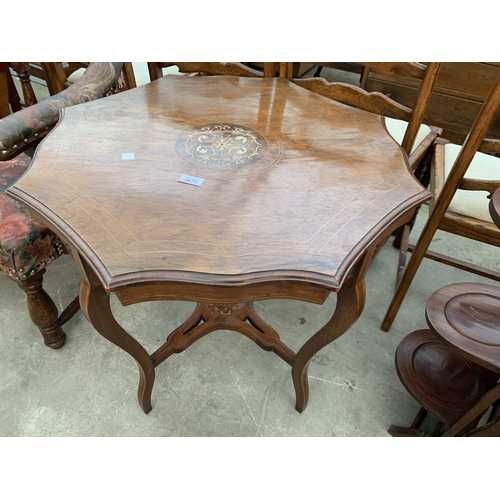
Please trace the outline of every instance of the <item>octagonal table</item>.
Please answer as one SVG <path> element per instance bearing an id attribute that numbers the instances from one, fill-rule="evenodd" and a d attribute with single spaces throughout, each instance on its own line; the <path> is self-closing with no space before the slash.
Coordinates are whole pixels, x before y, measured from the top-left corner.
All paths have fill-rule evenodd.
<path id="1" fill-rule="evenodd" d="M 29 206 L 31 213 L 58 234 L 71 251 L 81 273 L 80 301 L 84 314 L 100 334 L 129 353 L 138 363 L 140 375 L 138 399 L 144 411 L 149 413 L 156 366 L 210 332 L 225 329 L 237 331 L 291 364 L 298 412 L 304 411 L 308 398 L 307 368 L 312 355 L 347 331 L 363 311 L 365 295 L 364 276 L 372 257 L 394 229 L 410 220 L 416 208 L 431 196 L 410 174 L 405 153 L 387 133 L 381 117 L 331 101 L 281 78 L 196 77 L 168 76 L 144 86 L 103 99 L 63 110 L 60 122 L 40 146 L 30 169 L 7 193 Z M 151 355 L 114 319 L 109 303 L 109 294 L 114 292 L 124 306 L 150 300 L 181 300 L 197 302 L 194 313 Z M 322 304 L 332 291 L 338 294 L 332 318 L 295 353 L 282 342 L 278 334 L 257 315 L 252 302 L 268 299 L 287 298 Z"/>

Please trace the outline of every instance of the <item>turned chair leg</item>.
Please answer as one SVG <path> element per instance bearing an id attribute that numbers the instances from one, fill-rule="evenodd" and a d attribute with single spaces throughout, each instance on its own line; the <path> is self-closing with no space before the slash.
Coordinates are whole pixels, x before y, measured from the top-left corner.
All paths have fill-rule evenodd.
<path id="1" fill-rule="evenodd" d="M 25 280 L 17 280 L 19 286 L 27 295 L 28 311 L 33 322 L 39 329 L 44 339 L 44 344 L 53 349 L 57 349 L 63 346 L 65 341 L 66 336 L 60 325 L 57 308 L 52 300 L 43 288 L 43 275 L 45 272 L 45 267 L 32 276 Z"/>

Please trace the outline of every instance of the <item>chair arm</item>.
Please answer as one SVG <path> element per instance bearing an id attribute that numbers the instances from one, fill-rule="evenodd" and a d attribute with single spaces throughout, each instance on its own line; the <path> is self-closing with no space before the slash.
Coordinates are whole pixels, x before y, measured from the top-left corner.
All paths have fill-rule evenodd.
<path id="1" fill-rule="evenodd" d="M 431 202 L 431 208 L 444 184 L 445 178 L 444 146 L 451 143 L 448 140 L 440 137 L 436 139 L 435 144 L 433 169 L 431 181 L 431 190 L 433 194 L 433 199 Z M 472 191 L 486 191 L 490 193 L 490 197 L 500 186 L 500 180 L 490 180 L 472 178 L 470 177 L 466 178 L 464 177 L 459 184 L 458 189 Z M 480 148 L 481 152 L 500 152 L 500 140 L 484 139 Z M 499 179 L 500 179 L 500 160 L 499 162 Z"/>
<path id="2" fill-rule="evenodd" d="M 443 129 L 438 127 L 433 126 L 429 126 L 431 131 L 424 139 L 414 150 L 409 156 L 408 159 L 411 170 L 414 172 L 424 158 L 427 152 L 432 150 L 433 145 L 443 131 Z"/>
<path id="3" fill-rule="evenodd" d="M 36 146 L 39 142 L 53 127 L 59 119 L 59 110 L 67 107 L 101 98 L 110 93 L 116 85 L 120 76 L 123 63 L 95 62 L 90 64 L 81 78 L 67 89 L 34 105 L 7 116 L 0 120 L 0 160 L 10 159 L 29 147 Z"/>
<path id="4" fill-rule="evenodd" d="M 450 144 L 450 142 L 449 140 L 442 137 L 437 137 L 435 141 L 435 144 L 443 145 Z"/>
<path id="5" fill-rule="evenodd" d="M 460 182 L 459 189 L 463 190 L 474 191 L 486 191 L 490 194 L 489 199 L 499 187 L 500 189 L 500 180 L 490 180 L 467 178 L 465 178 Z M 500 176 L 500 167 L 499 169 L 499 178 Z"/>

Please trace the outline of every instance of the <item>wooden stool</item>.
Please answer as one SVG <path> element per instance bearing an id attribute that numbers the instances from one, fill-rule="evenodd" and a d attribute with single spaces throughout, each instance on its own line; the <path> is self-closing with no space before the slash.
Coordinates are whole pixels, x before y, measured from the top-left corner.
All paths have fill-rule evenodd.
<path id="1" fill-rule="evenodd" d="M 499 382 L 500 364 L 500 288 L 479 283 L 460 283 L 443 287 L 432 295 L 427 303 L 426 316 L 430 330 L 418 330 L 405 337 L 398 347 L 396 354 L 396 368 L 402 383 L 413 397 L 421 404 L 422 408 L 409 429 L 392 425 L 388 432 L 394 436 L 431 436 L 419 429 L 427 412 L 432 413 L 440 422 L 433 435 L 452 436 L 500 436 L 500 386 Z M 486 424 L 477 428 L 479 421 L 492 404 L 494 406 Z"/>

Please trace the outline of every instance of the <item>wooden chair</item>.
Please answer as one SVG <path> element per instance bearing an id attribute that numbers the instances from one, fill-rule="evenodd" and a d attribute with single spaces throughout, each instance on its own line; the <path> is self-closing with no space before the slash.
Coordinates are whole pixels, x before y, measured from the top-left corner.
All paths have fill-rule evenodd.
<path id="1" fill-rule="evenodd" d="M 36 104 L 37 100 L 31 84 L 29 69 L 26 63 L 0 63 L 0 118 L 7 116 L 12 112 L 20 111 L 24 107 Z M 21 84 L 23 99 L 20 97 L 13 80 L 10 70 L 11 67 L 14 70 Z"/>
<path id="2" fill-rule="evenodd" d="M 53 96 L 65 90 L 83 76 L 86 70 L 91 63 L 87 62 L 32 62 L 28 63 L 16 63 L 26 65 L 30 75 L 45 81 L 50 95 Z M 124 62 L 122 68 L 122 90 L 126 90 L 131 88 L 135 88 L 136 84 L 133 76 L 132 63 L 128 62 Z"/>
<path id="3" fill-rule="evenodd" d="M 19 111 L 25 107 L 31 106 L 37 103 L 37 99 L 33 89 L 31 77 L 35 77 L 45 81 L 50 95 L 53 96 L 69 87 L 71 83 L 76 81 L 76 72 L 87 68 L 90 63 L 68 63 L 46 62 L 38 63 L 13 62 L 9 63 L 4 63 L 1 70 L 4 89 L 0 96 L 0 119 L 14 112 Z M 12 77 L 9 67 L 13 70 L 21 85 L 23 99 L 20 97 Z"/>
<path id="4" fill-rule="evenodd" d="M 458 185 L 455 193 L 445 213 L 440 221 L 437 229 L 495 246 L 500 248 L 500 231 L 494 224 L 488 210 L 488 199 L 500 185 L 500 158 L 484 152 L 495 153 L 500 153 L 500 141 L 494 140 L 485 140 L 479 147 L 463 178 Z M 451 143 L 445 139 L 437 138 L 431 164 L 430 189 L 433 195 L 429 207 L 429 213 L 432 213 L 445 182 L 450 173 L 454 163 L 460 152 L 461 147 Z M 500 282 L 500 272 L 489 269 L 442 254 L 433 251 L 427 250 L 424 257 L 495 280 Z M 406 265 L 408 251 L 413 251 L 415 246 L 408 243 L 409 232 L 401 238 L 400 251 L 400 256 L 396 281 L 396 288 L 402 278 Z"/>
<path id="5" fill-rule="evenodd" d="M 435 81 L 440 67 L 440 63 L 430 63 L 426 66 L 418 63 L 407 62 L 389 63 L 367 63 L 363 62 L 358 64 L 369 67 L 386 74 L 395 74 L 402 72 L 420 81 L 420 87 L 413 110 L 398 103 L 389 97 L 377 92 L 368 93 L 363 89 L 350 84 L 337 82 L 329 83 L 324 78 L 317 78 L 291 79 L 294 83 L 331 99 L 384 116 L 385 125 L 392 136 L 402 147 L 408 155 L 410 168 L 414 171 L 429 151 L 434 141 L 438 137 L 442 130 L 436 127 L 430 127 L 422 124 L 424 114 L 430 100 Z"/>
<path id="6" fill-rule="evenodd" d="M 60 109 L 102 97 L 114 92 L 122 69 L 122 63 L 93 63 L 88 68 L 84 76 L 76 83 L 61 93 L 5 117 L 0 122 L 0 270 L 19 285 L 21 289 L 27 293 L 27 303 L 30 316 L 42 334 L 45 344 L 52 348 L 59 348 L 64 344 L 65 336 L 61 326 L 79 310 L 78 297 L 59 315 L 55 304 L 43 289 L 43 275 L 47 266 L 58 257 L 67 251 L 60 239 L 50 230 L 31 218 L 26 207 L 16 202 L 4 194 L 5 189 L 14 183 L 29 167 L 31 159 L 24 151 L 37 145 L 40 141 L 57 123 Z"/>
<path id="7" fill-rule="evenodd" d="M 488 129 L 499 108 L 500 100 L 500 78 L 494 85 L 463 146 L 459 147 L 441 139 L 436 142 L 432 164 L 431 189 L 433 196 L 430 207 L 430 215 L 415 246 L 401 245 L 396 291 L 382 324 L 382 330 L 389 330 L 421 262 L 424 257 L 495 280 L 500 280 L 500 273 L 444 255 L 433 252 L 428 250 L 435 233 L 439 229 L 461 236 L 500 247 L 500 231 L 494 224 L 488 212 L 488 199 L 500 184 L 500 159 L 485 153 L 500 152 L 500 142 L 484 139 Z M 406 264 L 408 249 L 414 251 Z"/>
<path id="8" fill-rule="evenodd" d="M 29 69 L 30 75 L 46 82 L 49 93 L 51 96 L 55 95 L 69 87 L 82 73 L 89 65 L 89 62 L 31 62 L 23 64 L 27 64 Z"/>
<path id="9" fill-rule="evenodd" d="M 292 77 L 292 67 L 293 63 L 276 63 L 272 62 L 264 63 L 264 70 L 262 71 L 252 68 L 240 62 L 148 62 L 148 68 L 151 80 L 152 81 L 163 77 L 163 68 L 177 66 L 181 73 L 189 74 L 222 75 L 244 77 L 271 77 L 280 76 L 289 79 Z"/>
<path id="10" fill-rule="evenodd" d="M 34 106 L 28 105 L 15 113 L 4 118 L 0 124 L 0 162 L 13 158 L 23 151 L 36 147 L 43 138 L 57 123 L 60 109 L 99 98 L 119 90 L 124 90 L 122 75 L 123 63 L 92 63 L 87 69 L 84 76 L 76 83 L 61 93 L 44 100 Z M 29 85 L 29 77 L 25 76 L 25 83 Z"/>
<path id="11" fill-rule="evenodd" d="M 343 71 L 360 75 L 360 83 L 364 71 L 364 67 L 362 64 L 353 62 L 321 62 L 317 63 L 313 63 L 311 64 L 318 66 L 314 74 L 314 77 L 320 77 L 322 72 L 323 68 L 329 68 Z"/>
<path id="12" fill-rule="evenodd" d="M 427 303 L 426 314 L 429 330 L 418 330 L 405 337 L 398 347 L 396 354 L 396 368 L 401 381 L 408 391 L 422 406 L 410 427 L 406 428 L 392 425 L 388 432 L 394 436 L 431 436 L 420 429 L 427 412 L 431 413 L 439 420 L 433 436 L 500 436 L 500 288 L 485 284 L 471 283 L 460 283 L 445 286 L 432 295 Z M 490 203 L 490 213 L 500 228 L 500 188 Z M 485 422 L 480 420 L 491 407 L 491 411 Z"/>

